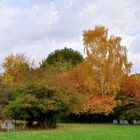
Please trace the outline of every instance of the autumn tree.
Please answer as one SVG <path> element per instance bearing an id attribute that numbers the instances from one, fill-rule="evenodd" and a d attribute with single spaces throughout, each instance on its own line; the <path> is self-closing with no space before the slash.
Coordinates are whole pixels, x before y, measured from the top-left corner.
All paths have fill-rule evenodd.
<path id="1" fill-rule="evenodd" d="M 130 73 L 131 66 L 132 64 L 128 62 L 127 57 L 127 52 L 126 47 L 121 45 L 121 38 L 116 36 L 108 36 L 108 30 L 103 26 L 96 26 L 95 29 L 92 30 L 92 29 L 85 31 L 84 30 L 83 37 L 84 45 L 87 56 L 86 60 L 91 70 L 90 71 L 92 74 L 92 78 L 94 82 L 94 87 L 96 88 L 96 92 L 97 92 L 103 95 L 110 94 L 115 94 L 120 88 L 120 83 L 122 79 L 122 78 L 126 73 L 126 75 Z"/>
<path id="2" fill-rule="evenodd" d="M 64 83 L 69 83 L 69 85 L 73 87 L 77 90 L 79 94 L 79 98 L 82 99 L 82 104 L 81 102 L 82 109 L 81 111 L 79 107 L 79 113 L 87 114 L 108 114 L 113 113 L 113 109 L 116 105 L 115 96 L 116 98 L 117 93 L 120 89 L 121 82 L 124 77 L 124 76 L 128 75 L 130 71 L 131 65 L 132 64 L 127 61 L 127 51 L 125 47 L 121 45 L 121 39 L 122 38 L 113 36 L 109 37 L 107 29 L 104 29 L 106 28 L 102 26 L 98 26 L 93 30 L 84 31 L 83 38 L 84 41 L 85 51 L 87 55 L 86 59 L 79 65 L 75 67 L 72 71 L 70 71 L 68 75 L 69 79 Z"/>
<path id="3" fill-rule="evenodd" d="M 13 83 L 19 80 L 20 80 L 20 75 L 21 77 L 24 73 L 28 73 L 29 69 L 30 71 L 31 66 L 29 60 L 22 54 L 18 54 L 14 55 L 10 55 L 5 58 L 3 63 L 2 64 L 3 70 L 4 68 L 3 78 L 5 82 L 9 83 Z"/>
<path id="4" fill-rule="evenodd" d="M 124 77 L 124 78 L 121 84 L 121 89 L 119 93 L 118 93 L 116 97 L 117 103 L 117 107 L 116 105 L 115 112 L 116 116 L 120 118 L 132 120 L 133 119 L 139 119 L 140 117 L 140 76 L 136 74 L 137 75 L 133 75 Z"/>
<path id="5" fill-rule="evenodd" d="M 102 95 L 97 92 L 94 86 L 94 81 L 92 81 L 91 77 L 92 77 L 91 73 L 86 61 L 84 61 L 84 62 L 77 66 L 71 71 L 69 73 L 65 74 L 64 83 L 65 84 L 69 85 L 69 87 L 73 87 L 77 92 L 77 94 L 76 95 L 79 100 L 79 106 L 78 104 L 76 105 L 77 109 L 77 111 L 72 113 L 79 114 L 109 114 L 113 112 L 113 109 L 116 105 L 115 97 L 111 95 Z"/>
<path id="6" fill-rule="evenodd" d="M 28 126 L 32 127 L 33 121 L 37 122 L 38 127 L 47 128 L 54 127 L 56 122 L 55 121 L 56 117 L 62 113 L 66 113 L 73 109 L 77 101 L 76 97 L 74 96 L 74 92 L 75 92 L 72 88 L 64 86 L 61 82 L 59 75 L 55 68 L 51 67 L 44 70 L 45 69 L 36 68 L 38 69 L 32 69 L 25 74 L 18 83 L 16 87 L 13 87 L 12 91 L 12 95 L 13 99 L 9 100 L 9 104 L 5 107 L 4 113 L 15 119 L 24 120 L 28 121 L 27 122 Z"/>

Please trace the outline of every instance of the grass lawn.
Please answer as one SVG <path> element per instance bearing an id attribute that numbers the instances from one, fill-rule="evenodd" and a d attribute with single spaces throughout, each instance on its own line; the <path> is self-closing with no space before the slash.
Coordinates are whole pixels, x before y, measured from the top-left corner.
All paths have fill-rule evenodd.
<path id="1" fill-rule="evenodd" d="M 57 128 L 53 130 L 34 130 L 9 132 L 0 132 L 0 140 L 140 140 L 140 126 L 131 126 L 133 125 L 125 126 L 118 125 L 100 124 L 59 124 Z"/>

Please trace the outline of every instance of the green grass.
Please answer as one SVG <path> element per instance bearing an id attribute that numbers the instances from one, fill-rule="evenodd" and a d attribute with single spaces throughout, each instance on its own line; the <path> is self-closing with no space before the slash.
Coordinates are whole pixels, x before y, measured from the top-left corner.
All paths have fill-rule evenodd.
<path id="1" fill-rule="evenodd" d="M 0 132 L 0 140 L 140 140 L 140 126 L 131 126 L 133 125 L 127 126 L 116 125 L 102 124 L 59 124 L 57 128 L 52 130 L 32 130 L 24 131 L 6 132 Z"/>

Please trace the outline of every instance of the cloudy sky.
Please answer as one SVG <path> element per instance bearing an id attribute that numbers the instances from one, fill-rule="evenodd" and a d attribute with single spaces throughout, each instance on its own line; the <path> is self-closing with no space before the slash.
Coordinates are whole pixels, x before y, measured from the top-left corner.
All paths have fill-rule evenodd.
<path id="1" fill-rule="evenodd" d="M 140 0 L 0 0 L 0 63 L 2 63 L 4 57 L 12 53 L 24 53 L 26 56 L 35 61 L 36 64 L 54 50 L 59 48 L 70 47 L 83 53 L 82 34 L 83 30 L 93 28 L 97 25 L 103 25 L 109 29 L 109 33 L 112 34 L 121 36 L 123 39 L 122 43 L 127 46 L 128 50 L 128 55 L 129 61 L 133 62 L 133 66 L 132 73 L 140 72 L 140 8 Z"/>

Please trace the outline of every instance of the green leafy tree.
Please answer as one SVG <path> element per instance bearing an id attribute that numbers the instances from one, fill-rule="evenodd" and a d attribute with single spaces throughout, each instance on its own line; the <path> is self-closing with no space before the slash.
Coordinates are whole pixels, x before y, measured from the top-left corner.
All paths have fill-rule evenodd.
<path id="1" fill-rule="evenodd" d="M 72 69 L 74 67 L 79 64 L 83 61 L 83 57 L 82 56 L 78 51 L 74 51 L 74 50 L 70 48 L 71 49 L 67 48 L 66 48 L 59 50 L 55 50 L 53 53 L 49 54 L 49 55 L 46 59 L 41 62 L 40 67 L 43 68 L 48 67 L 46 66 L 50 65 L 54 66 L 57 69 L 62 72 L 64 71 L 68 71 Z"/>
<path id="2" fill-rule="evenodd" d="M 64 104 L 55 93 L 55 91 L 50 89 L 47 89 L 43 87 L 31 86 L 29 86 L 23 89 L 18 89 L 19 93 L 19 95 L 17 95 L 13 101 L 10 101 L 8 108 L 12 117 L 16 119 L 21 119 L 26 120 L 29 127 L 31 127 L 33 123 L 33 121 L 37 121 L 39 127 L 46 128 L 55 127 L 55 119 L 54 121 L 55 114 L 59 112 L 60 111 L 65 110 L 65 106 Z"/>

